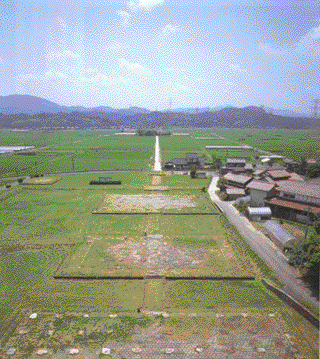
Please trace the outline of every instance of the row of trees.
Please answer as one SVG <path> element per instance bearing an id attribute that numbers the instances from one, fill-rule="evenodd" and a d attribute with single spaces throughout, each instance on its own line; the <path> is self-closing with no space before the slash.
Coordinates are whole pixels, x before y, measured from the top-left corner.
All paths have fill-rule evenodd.
<path id="1" fill-rule="evenodd" d="M 308 238 L 300 243 L 293 249 L 289 255 L 289 264 L 293 265 L 299 269 L 302 275 L 312 288 L 318 293 L 319 291 L 319 282 L 320 248 L 320 213 L 318 213 L 314 222 L 313 227 L 310 228 L 310 234 Z"/>

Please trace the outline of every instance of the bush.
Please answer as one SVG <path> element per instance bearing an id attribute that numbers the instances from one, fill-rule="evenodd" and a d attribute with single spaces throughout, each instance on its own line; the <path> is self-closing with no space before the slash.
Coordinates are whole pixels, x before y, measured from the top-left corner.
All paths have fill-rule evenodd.
<path id="1" fill-rule="evenodd" d="M 6 188 L 10 188 L 12 186 L 10 184 L 6 184 Z"/>
<path id="2" fill-rule="evenodd" d="M 221 195 L 221 199 L 224 201 L 227 201 L 228 199 L 228 195 L 226 193 L 222 193 Z"/>
<path id="3" fill-rule="evenodd" d="M 23 178 L 19 178 L 17 181 L 19 182 L 17 183 L 22 183 L 23 182 Z"/>
<path id="4" fill-rule="evenodd" d="M 196 178 L 196 168 L 194 165 L 191 169 L 190 173 L 190 177 L 192 178 Z"/>

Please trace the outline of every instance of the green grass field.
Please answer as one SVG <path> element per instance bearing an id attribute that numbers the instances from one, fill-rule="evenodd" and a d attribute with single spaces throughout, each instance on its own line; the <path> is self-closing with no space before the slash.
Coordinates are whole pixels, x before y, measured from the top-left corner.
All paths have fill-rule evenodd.
<path id="1" fill-rule="evenodd" d="M 303 358 L 318 358 L 318 331 L 303 318 L 264 288 L 259 279 L 264 277 L 279 284 L 277 277 L 249 247 L 245 241 L 223 215 L 93 215 L 91 211 L 99 206 L 107 195 L 167 195 L 177 199 L 191 197 L 197 207 L 180 207 L 187 212 L 191 209 L 216 211 L 215 207 L 201 191 L 202 187 L 208 187 L 210 179 L 200 180 L 181 175 L 161 176 L 161 184 L 169 188 L 168 192 L 144 191 L 155 176 L 140 172 L 132 173 L 114 173 L 58 175 L 61 180 L 49 186 L 33 184 L 16 186 L 0 192 L 0 334 L 0 356 L 6 358 L 5 351 L 12 347 L 17 348 L 16 358 L 37 357 L 36 351 L 42 347 L 61 354 L 71 347 L 79 347 L 85 357 L 99 358 L 96 352 L 101 346 L 116 343 L 128 343 L 134 345 L 142 332 L 151 339 L 155 328 L 160 328 L 168 337 L 192 342 L 194 337 L 209 350 L 211 337 L 222 331 L 230 333 L 230 338 L 237 333 L 255 333 L 260 341 L 268 335 L 275 348 L 279 336 L 289 333 L 295 341 L 291 346 Z M 98 137 L 109 133 L 89 131 L 79 137 L 80 131 L 55 133 L 27 133 L 23 143 L 24 134 L 1 132 L 0 138 L 8 136 L 5 145 L 43 145 L 74 142 L 42 150 L 35 156 L 13 156 L 20 169 L 34 166 L 34 158 L 44 158 L 43 167 L 49 157 L 61 171 L 63 160 L 71 168 L 71 154 L 79 163 L 79 167 L 111 165 L 116 158 L 121 169 L 130 163 L 137 168 L 142 164 L 145 169 L 154 161 L 154 138 L 126 137 L 116 136 Z M 149 253 L 153 255 L 160 244 L 166 242 L 165 253 L 175 256 L 172 260 L 184 260 L 187 266 L 164 266 L 164 274 L 170 276 L 212 275 L 218 277 L 252 275 L 257 279 L 252 282 L 174 281 L 154 279 L 136 280 L 54 280 L 54 274 L 72 275 L 143 274 L 155 267 L 145 267 L 129 259 L 147 255 L 134 245 L 150 241 Z M 206 153 L 203 147 L 205 141 L 195 140 L 190 136 L 160 138 L 161 151 L 186 152 Z M 113 180 L 122 180 L 122 185 L 113 187 L 89 185 L 90 180 L 96 180 L 100 177 L 111 176 Z M 0 163 L 1 174 L 15 173 L 16 168 L 9 156 L 2 156 Z M 226 136 L 231 133 L 230 140 L 237 140 L 238 133 L 213 129 L 209 131 Z M 152 310 L 169 312 L 169 318 L 147 312 Z M 35 311 L 39 317 L 33 321 L 27 318 Z M 110 313 L 118 313 L 118 318 L 109 318 Z M 143 308 L 143 313 L 138 317 L 137 307 Z M 205 131 L 194 131 L 193 136 L 200 133 L 205 135 Z M 275 321 L 267 315 L 275 312 Z M 127 256 L 128 242 L 132 257 Z M 20 335 L 19 330 L 27 330 L 26 334 Z M 190 265 L 192 259 L 201 261 Z M 245 319 L 242 315 L 243 311 L 249 315 Z M 83 318 L 86 312 L 90 318 Z"/>

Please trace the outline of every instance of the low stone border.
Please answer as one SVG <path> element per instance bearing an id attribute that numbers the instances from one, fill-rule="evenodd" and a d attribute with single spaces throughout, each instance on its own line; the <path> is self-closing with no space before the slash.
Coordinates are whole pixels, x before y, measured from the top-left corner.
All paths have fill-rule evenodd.
<path id="1" fill-rule="evenodd" d="M 253 281 L 256 279 L 253 277 L 219 277 L 201 276 L 197 277 L 191 276 L 186 276 L 176 277 L 159 275 L 155 275 L 149 274 L 151 275 L 139 276 L 82 276 L 55 276 L 52 278 L 59 280 L 134 280 L 157 279 L 161 279 L 174 281 L 175 280 L 200 280 L 223 281 L 237 281 L 242 280 L 249 281 Z"/>
<path id="2" fill-rule="evenodd" d="M 298 302 L 293 298 L 292 297 L 281 290 L 273 286 L 264 279 L 260 280 L 266 288 L 273 292 L 276 296 L 282 300 L 287 304 L 294 309 L 306 319 L 313 325 L 317 328 L 319 329 L 319 319 L 305 308 Z"/>
<path id="3" fill-rule="evenodd" d="M 185 212 L 181 213 L 169 212 L 163 213 L 165 212 L 92 212 L 92 214 L 97 215 L 220 215 L 220 213 L 216 213 L 198 212 L 193 213 Z"/>

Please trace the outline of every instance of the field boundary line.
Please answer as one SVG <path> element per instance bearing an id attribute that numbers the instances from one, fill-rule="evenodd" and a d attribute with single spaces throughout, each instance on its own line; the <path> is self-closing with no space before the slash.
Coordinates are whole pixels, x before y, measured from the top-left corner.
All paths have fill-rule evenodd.
<path id="1" fill-rule="evenodd" d="M 274 293 L 277 297 L 283 301 L 296 311 L 306 319 L 314 326 L 319 330 L 319 318 L 318 318 L 304 307 L 297 301 L 294 298 L 287 294 L 283 291 L 282 290 L 275 287 L 269 283 L 264 279 L 260 280 L 264 286 L 269 290 Z"/>

